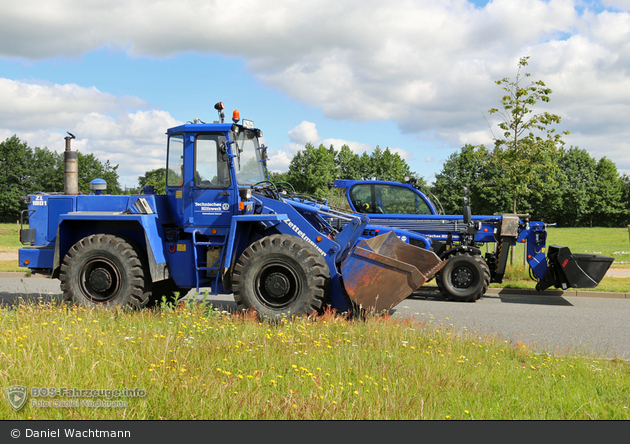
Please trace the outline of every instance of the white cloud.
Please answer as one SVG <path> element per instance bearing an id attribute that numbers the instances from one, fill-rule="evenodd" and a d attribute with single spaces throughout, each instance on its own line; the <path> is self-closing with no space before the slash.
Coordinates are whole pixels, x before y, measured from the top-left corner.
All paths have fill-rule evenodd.
<path id="1" fill-rule="evenodd" d="M 141 99 L 130 97 L 119 97 L 99 91 L 95 88 L 86 88 L 75 85 L 41 84 L 21 82 L 0 78 L 0 124 L 0 135 L 5 139 L 15 134 L 32 147 L 46 147 L 53 151 L 62 152 L 65 148 L 66 130 L 78 137 L 72 142 L 73 149 L 86 153 L 92 153 L 102 161 L 109 160 L 112 165 L 119 165 L 118 171 L 121 185 L 137 186 L 137 177 L 149 170 L 164 167 L 166 142 L 164 130 L 179 123 L 166 112 L 155 110 L 138 110 L 137 107 L 147 105 Z"/>
<path id="2" fill-rule="evenodd" d="M 630 10 L 630 0 L 601 0 L 602 5 L 606 7 L 610 7 L 615 8 L 621 10 Z"/>
<path id="3" fill-rule="evenodd" d="M 304 121 L 299 124 L 299 125 L 287 132 L 289 138 L 293 143 L 298 144 L 304 145 L 308 143 L 316 144 L 320 139 L 320 138 L 316 128 L 316 124 L 312 122 Z"/>

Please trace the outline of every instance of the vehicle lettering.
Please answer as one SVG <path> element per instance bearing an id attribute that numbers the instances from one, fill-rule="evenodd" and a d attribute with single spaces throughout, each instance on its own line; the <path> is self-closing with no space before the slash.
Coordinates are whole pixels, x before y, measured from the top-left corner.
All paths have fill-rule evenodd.
<path id="1" fill-rule="evenodd" d="M 363 236 L 378 236 L 379 234 L 379 230 L 377 229 L 364 229 L 363 232 Z"/>
<path id="2" fill-rule="evenodd" d="M 314 247 L 322 256 L 326 257 L 328 255 L 319 247 L 303 232 L 294 224 L 288 219 L 283 221 L 296 233 L 296 234 Z"/>
<path id="3" fill-rule="evenodd" d="M 194 202 L 195 211 L 202 212 L 205 214 L 216 215 L 229 210 L 230 208 L 229 203 L 213 202 Z"/>

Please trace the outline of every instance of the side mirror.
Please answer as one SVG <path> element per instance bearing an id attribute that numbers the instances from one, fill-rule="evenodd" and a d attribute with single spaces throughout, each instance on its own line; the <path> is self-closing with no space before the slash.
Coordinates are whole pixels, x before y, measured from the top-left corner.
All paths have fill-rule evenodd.
<path id="1" fill-rule="evenodd" d="M 261 158 L 262 164 L 265 168 L 267 166 L 268 154 L 268 148 L 265 146 L 263 146 L 259 149 L 261 149 Z"/>

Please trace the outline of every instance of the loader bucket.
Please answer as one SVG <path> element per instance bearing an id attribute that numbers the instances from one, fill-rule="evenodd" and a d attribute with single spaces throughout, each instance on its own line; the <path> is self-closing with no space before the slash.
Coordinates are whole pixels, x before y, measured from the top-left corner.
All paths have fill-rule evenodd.
<path id="1" fill-rule="evenodd" d="M 614 258 L 596 254 L 572 254 L 569 248 L 556 245 L 550 245 L 548 251 L 547 257 L 549 263 L 549 267 L 544 276 L 537 284 L 536 289 L 541 291 L 553 285 L 557 288 L 567 289 L 568 288 L 595 288 L 603 278 L 614 260 Z"/>
<path id="2" fill-rule="evenodd" d="M 363 309 L 378 312 L 390 309 L 399 303 L 433 277 L 443 266 L 446 262 L 441 261 L 435 253 L 403 242 L 391 231 L 386 234 L 380 235 L 370 239 L 360 241 L 342 263 L 341 272 L 345 290 L 352 301 Z"/>

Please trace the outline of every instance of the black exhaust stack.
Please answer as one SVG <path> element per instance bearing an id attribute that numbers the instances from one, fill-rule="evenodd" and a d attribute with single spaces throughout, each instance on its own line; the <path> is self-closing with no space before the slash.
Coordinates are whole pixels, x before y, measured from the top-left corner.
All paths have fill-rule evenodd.
<path id="1" fill-rule="evenodd" d="M 78 178 L 78 152 L 71 150 L 71 140 L 76 138 L 74 135 L 68 132 L 69 136 L 65 137 L 64 167 L 64 193 L 67 195 L 79 195 Z"/>

